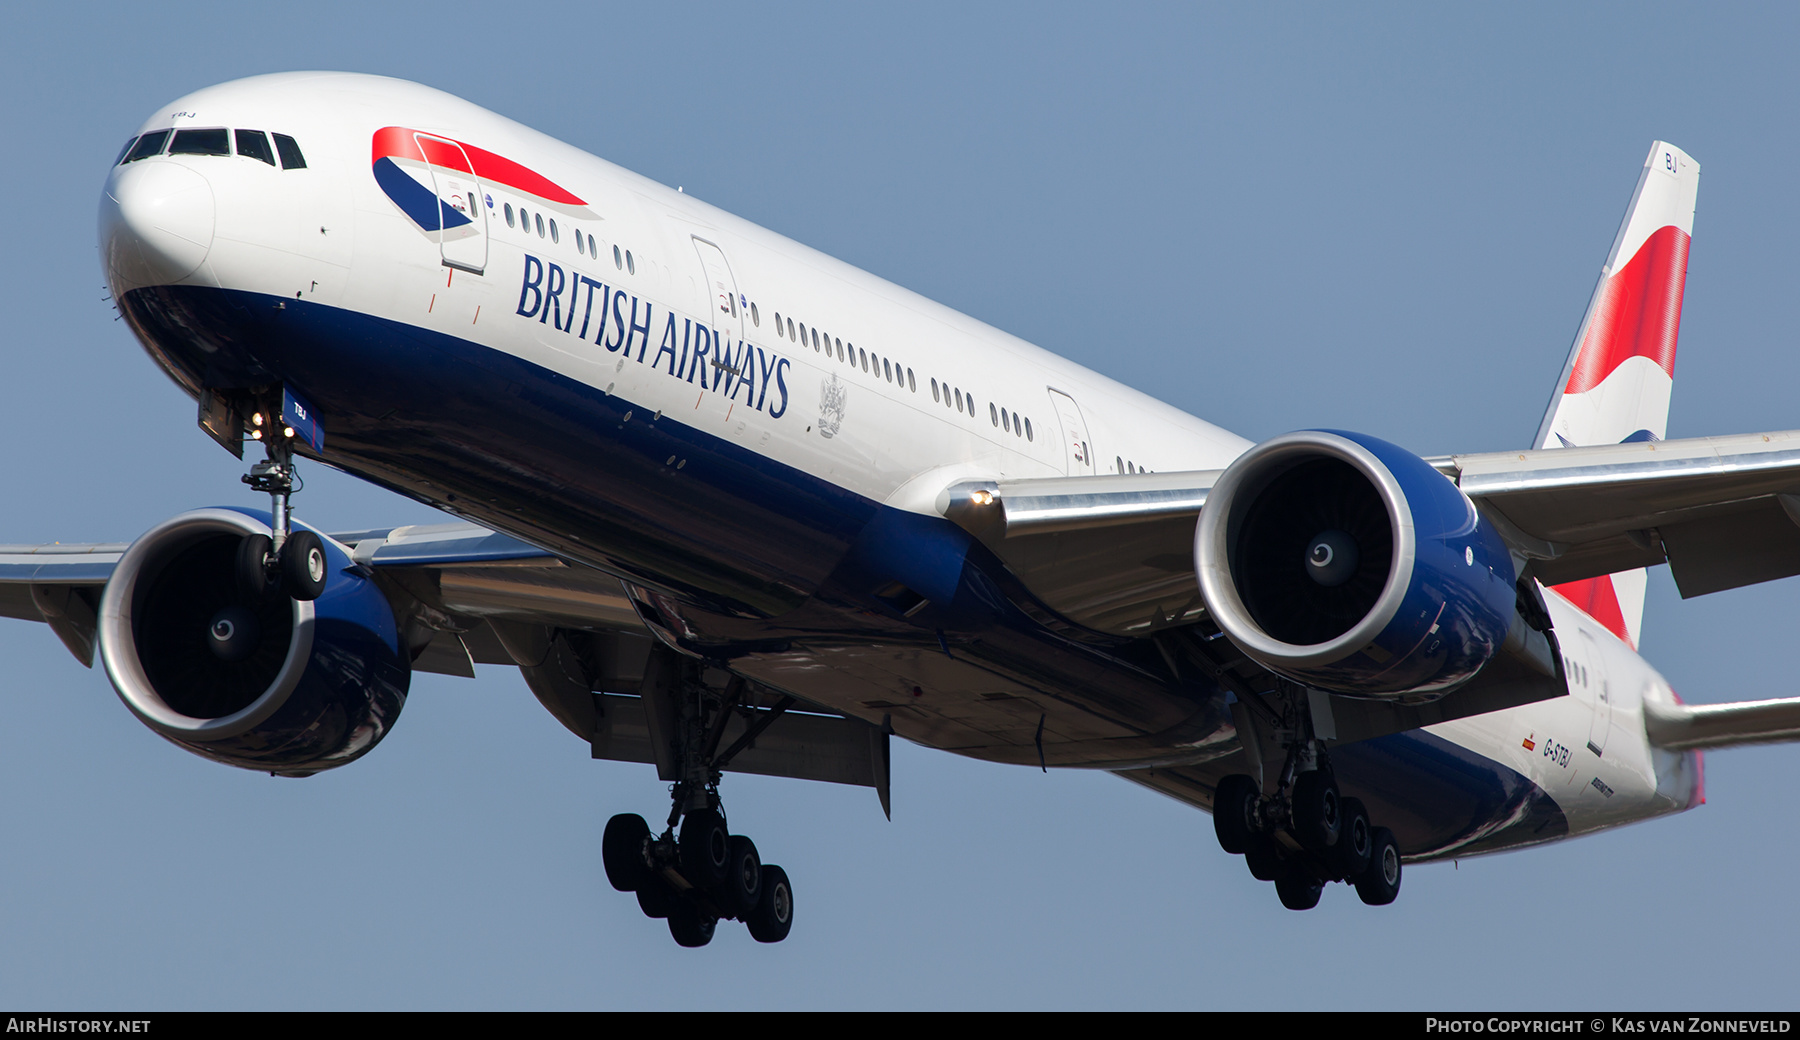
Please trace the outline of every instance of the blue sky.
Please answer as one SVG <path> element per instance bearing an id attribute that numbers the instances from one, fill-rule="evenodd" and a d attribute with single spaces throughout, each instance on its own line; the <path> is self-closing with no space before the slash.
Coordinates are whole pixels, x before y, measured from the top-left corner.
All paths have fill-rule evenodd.
<path id="1" fill-rule="evenodd" d="M 183 508 L 249 501 L 237 463 L 195 429 L 193 404 L 155 369 L 105 303 L 92 226 L 107 163 L 142 117 L 188 90 L 255 73 L 326 67 L 401 76 L 451 91 L 857 264 L 1253 438 L 1316 425 L 1364 430 L 1427 454 L 1524 446 L 1534 431 L 1651 140 L 1672 140 L 1704 165 L 1670 427 L 1675 437 L 1800 426 L 1800 357 L 1791 316 L 1800 208 L 1793 9 L 1680 5 L 1339 6 L 743 5 L 202 5 L 175 3 L 112 9 L 39 6 L 13 14 L 0 53 L 8 224 L 0 254 L 0 542 L 127 539 Z M 908 745 L 897 750 L 891 824 L 868 791 L 744 776 L 728 783 L 733 822 L 795 878 L 798 922 L 788 943 L 764 948 L 731 925 L 704 951 L 682 951 L 600 876 L 599 829 L 613 811 L 663 812 L 665 795 L 648 767 L 592 762 L 506 669 L 470 681 L 422 675 L 394 735 L 361 763 L 305 781 L 280 780 L 205 763 L 153 737 L 40 626 L 0 622 L 0 1005 L 39 1008 L 1194 1008 L 1793 1007 L 1793 747 L 1709 755 L 1706 806 L 1686 815 L 1543 849 L 1411 870 L 1395 907 L 1368 909 L 1335 885 L 1313 913 L 1292 914 L 1213 842 L 1209 817 L 1104 774 L 999 768 Z M 1793 580 L 1683 603 L 1663 573 L 1651 577 L 1645 652 L 1692 702 L 1796 694 Z M 328 529 L 430 520 L 427 510 L 313 465 L 300 515 Z"/>

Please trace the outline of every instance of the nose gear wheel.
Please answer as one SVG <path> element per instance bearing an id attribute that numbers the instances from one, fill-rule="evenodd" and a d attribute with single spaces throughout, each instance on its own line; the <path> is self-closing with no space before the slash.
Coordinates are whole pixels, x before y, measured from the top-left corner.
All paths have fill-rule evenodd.
<path id="1" fill-rule="evenodd" d="M 238 583 L 247 597 L 258 598 L 277 587 L 292 598 L 304 601 L 317 600 L 327 585 L 327 561 L 322 540 L 313 531 L 291 531 L 291 496 L 303 487 L 297 476 L 293 459 L 294 429 L 279 422 L 280 409 L 263 404 L 252 412 L 253 438 L 263 444 L 267 458 L 252 465 L 251 472 L 240 479 L 253 490 L 270 495 L 270 536 L 248 535 L 240 547 L 237 562 Z"/>

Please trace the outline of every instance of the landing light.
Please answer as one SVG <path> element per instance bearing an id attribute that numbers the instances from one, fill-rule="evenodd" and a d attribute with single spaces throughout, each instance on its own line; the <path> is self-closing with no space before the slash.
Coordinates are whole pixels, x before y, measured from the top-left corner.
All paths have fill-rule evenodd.
<path id="1" fill-rule="evenodd" d="M 283 435 L 289 439 L 295 436 L 295 430 L 290 426 L 284 428 Z"/>
<path id="2" fill-rule="evenodd" d="M 258 427 L 262 426 L 264 422 L 263 413 L 257 412 L 253 414 L 253 424 Z"/>
<path id="3" fill-rule="evenodd" d="M 251 435 L 253 440 L 261 440 L 263 436 L 263 431 L 259 429 L 253 430 Z"/>
<path id="4" fill-rule="evenodd" d="M 976 505 L 983 506 L 991 505 L 995 501 L 995 496 L 991 491 L 985 490 L 976 490 L 971 495 L 971 499 Z"/>

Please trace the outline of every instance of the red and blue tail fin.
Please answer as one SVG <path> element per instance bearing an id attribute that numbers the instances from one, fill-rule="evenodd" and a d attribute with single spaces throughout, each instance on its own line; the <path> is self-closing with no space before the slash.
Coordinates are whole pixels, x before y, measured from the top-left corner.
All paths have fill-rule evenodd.
<path id="1" fill-rule="evenodd" d="M 1664 439 L 1666 431 L 1683 294 L 1700 167 L 1680 149 L 1663 142 L 1653 144 L 1533 446 L 1540 449 Z M 1639 642 L 1646 578 L 1645 570 L 1639 569 L 1556 586 L 1558 591 L 1635 648 Z"/>

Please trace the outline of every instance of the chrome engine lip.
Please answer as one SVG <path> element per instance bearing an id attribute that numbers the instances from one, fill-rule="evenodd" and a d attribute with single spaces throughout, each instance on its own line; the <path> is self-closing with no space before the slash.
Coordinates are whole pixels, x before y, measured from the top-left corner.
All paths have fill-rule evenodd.
<path id="1" fill-rule="evenodd" d="M 292 600 L 293 626 L 285 662 L 270 686 L 250 705 L 233 714 L 214 719 L 195 718 L 175 711 L 156 693 L 137 655 L 131 613 L 136 584 L 145 566 L 180 538 L 213 533 L 270 535 L 269 526 L 251 516 L 226 508 L 208 508 L 185 512 L 160 523 L 133 542 L 119 560 L 101 598 L 98 628 L 100 649 L 106 672 L 121 699 L 136 716 L 161 734 L 183 741 L 208 742 L 236 737 L 263 723 L 284 705 L 297 686 L 309 660 L 313 643 L 315 610 L 312 602 Z"/>
<path id="2" fill-rule="evenodd" d="M 1245 653 L 1264 662 L 1291 667 L 1310 667 L 1336 663 L 1368 646 L 1395 617 L 1409 590 L 1416 560 L 1413 516 L 1399 481 L 1368 448 L 1344 436 L 1318 431 L 1300 431 L 1277 436 L 1250 448 L 1227 468 L 1210 492 L 1196 529 L 1194 557 L 1201 593 L 1217 625 Z M 1229 569 L 1232 508 L 1240 494 L 1258 492 L 1290 465 L 1321 456 L 1339 459 L 1358 470 L 1373 483 L 1387 505 L 1392 526 L 1394 551 L 1386 586 L 1370 612 L 1352 628 L 1325 643 L 1292 645 L 1268 635 L 1252 618 L 1239 595 Z"/>

